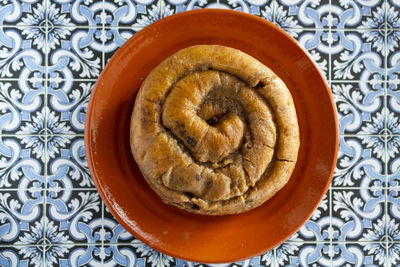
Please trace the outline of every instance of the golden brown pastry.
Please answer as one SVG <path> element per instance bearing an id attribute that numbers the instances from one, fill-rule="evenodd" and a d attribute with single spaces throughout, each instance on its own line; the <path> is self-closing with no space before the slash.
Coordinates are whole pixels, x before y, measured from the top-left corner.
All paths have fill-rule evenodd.
<path id="1" fill-rule="evenodd" d="M 144 177 L 153 190 L 167 203 L 194 213 L 216 215 L 240 213 L 259 206 L 274 195 L 288 182 L 296 163 L 299 146 L 299 131 L 296 113 L 291 94 L 281 79 L 268 68 L 252 57 L 236 49 L 214 45 L 199 45 L 183 49 L 166 59 L 153 70 L 144 81 L 138 93 L 132 115 L 130 139 L 132 153 Z"/>

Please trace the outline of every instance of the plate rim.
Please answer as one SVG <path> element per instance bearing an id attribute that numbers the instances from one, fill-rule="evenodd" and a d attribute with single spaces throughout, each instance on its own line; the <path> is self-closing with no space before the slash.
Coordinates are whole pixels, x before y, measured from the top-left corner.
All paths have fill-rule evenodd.
<path id="1" fill-rule="evenodd" d="M 96 81 L 92 89 L 89 100 L 85 117 L 84 140 L 85 153 L 87 162 L 91 177 L 100 196 L 106 206 L 117 221 L 129 232 L 137 239 L 152 248 L 160 252 L 178 259 L 189 261 L 193 261 L 201 263 L 229 263 L 252 258 L 265 253 L 270 249 L 261 250 L 246 257 L 231 257 L 230 259 L 215 261 L 200 260 L 175 254 L 155 244 L 150 244 L 150 242 L 134 229 L 129 226 L 114 209 L 113 205 L 109 203 L 109 200 L 99 183 L 98 177 L 94 175 L 95 171 L 92 155 L 92 147 L 89 141 L 89 136 L 90 118 L 92 115 L 92 106 L 98 90 L 101 79 L 124 48 L 129 45 L 132 39 L 139 38 L 144 35 L 154 27 L 169 20 L 179 19 L 181 17 L 205 13 L 214 13 L 220 15 L 231 13 L 251 20 L 255 20 L 262 23 L 283 35 L 295 45 L 302 50 L 303 54 L 308 58 L 320 77 L 324 85 L 324 90 L 328 93 L 331 106 L 332 114 L 335 124 L 335 131 L 333 134 L 335 138 L 333 158 L 326 184 L 320 195 L 316 203 L 299 226 L 291 231 L 289 235 L 276 242 L 275 247 L 284 242 L 294 234 L 307 222 L 314 212 L 327 192 L 332 181 L 334 172 L 336 166 L 339 144 L 339 128 L 337 114 L 337 110 L 330 87 L 320 68 L 305 48 L 299 44 L 297 40 L 295 39 L 282 29 L 273 23 L 255 15 L 234 10 L 224 9 L 198 9 L 174 14 L 156 21 L 137 32 L 125 42 L 122 46 L 118 48 L 104 67 Z"/>

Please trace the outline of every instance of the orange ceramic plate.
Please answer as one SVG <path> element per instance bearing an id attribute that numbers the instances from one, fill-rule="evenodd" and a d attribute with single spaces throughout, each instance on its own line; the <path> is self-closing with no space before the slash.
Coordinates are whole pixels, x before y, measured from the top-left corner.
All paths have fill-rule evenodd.
<path id="1" fill-rule="evenodd" d="M 116 52 L 99 77 L 91 96 L 87 112 L 85 130 L 85 143 L 88 165 L 97 188 L 106 205 L 121 224 L 136 237 L 155 249 L 174 257 L 197 262 L 231 262 L 255 256 L 273 248 L 286 240 L 304 224 L 325 194 L 330 183 L 336 160 L 338 144 L 338 134 L 336 113 L 329 87 L 314 62 L 295 40 L 279 28 L 260 18 L 248 14 L 224 10 L 198 10 L 170 16 L 154 23 L 133 36 Z M 244 214 L 214 217 L 190 214 L 165 204 L 159 198 L 147 185 L 131 155 L 129 140 L 130 117 L 136 94 L 147 74 L 164 59 L 180 49 L 197 44 L 219 44 L 239 49 L 251 55 L 269 67 L 283 79 L 293 96 L 299 120 L 301 139 L 299 158 L 294 172 L 288 184 L 274 197 L 258 208 Z"/>

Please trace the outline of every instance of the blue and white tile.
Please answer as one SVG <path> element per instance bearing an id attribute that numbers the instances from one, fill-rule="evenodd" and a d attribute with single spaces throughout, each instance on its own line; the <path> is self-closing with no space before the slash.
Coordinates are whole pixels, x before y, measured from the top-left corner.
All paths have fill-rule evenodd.
<path id="1" fill-rule="evenodd" d="M 400 110 L 400 83 L 395 83 L 393 82 L 388 84 L 387 97 L 386 127 L 387 151 L 386 158 L 387 156 L 388 180 L 389 186 L 400 186 L 400 158 L 399 160 L 400 152 L 400 121 L 398 117 Z"/>
<path id="2" fill-rule="evenodd" d="M 22 246 L 8 246 L 0 247 L 0 266 L 6 266 L 4 267 L 15 266 L 22 266 L 20 267 L 30 266 L 39 267 L 44 266 L 43 252 L 39 250 L 45 247 L 40 245 L 38 246 L 28 246 L 24 245 Z"/>
<path id="3" fill-rule="evenodd" d="M 368 243 L 360 242 L 358 243 L 337 243 L 333 244 L 333 252 L 332 265 L 333 267 L 352 266 L 367 266 L 372 267 L 387 266 L 391 266 L 386 264 L 386 258 L 385 243 Z"/>
<path id="4" fill-rule="evenodd" d="M 376 81 L 361 81 L 356 83 L 352 82 L 348 83 L 335 82 L 331 84 L 332 94 L 337 108 L 339 124 L 339 134 L 372 134 L 371 131 L 375 134 L 378 129 L 372 129 L 371 126 L 384 125 L 384 114 L 382 114 L 384 107 L 384 86 L 382 82 Z"/>
<path id="5" fill-rule="evenodd" d="M 252 14 L 258 16 L 260 16 L 268 21 L 273 22 L 274 12 L 275 5 L 273 0 L 221 0 L 217 1 L 208 1 L 204 8 L 213 8 L 230 9 L 243 12 Z M 198 2 L 201 3 L 201 1 Z"/>
<path id="6" fill-rule="evenodd" d="M 345 28 L 347 29 L 351 28 L 366 29 L 383 29 L 385 24 L 386 17 L 385 6 L 384 7 L 385 0 L 379 0 L 363 1 L 357 0 L 355 1 L 332 1 L 331 12 L 329 21 L 329 25 L 333 28 L 341 29 Z"/>
<path id="7" fill-rule="evenodd" d="M 0 134 L 15 134 L 19 135 L 32 134 L 45 134 L 39 130 L 40 127 L 44 122 L 40 115 L 44 105 L 44 97 L 45 89 L 44 82 L 40 79 L 36 81 L 34 80 L 19 80 L 0 81 Z M 35 130 L 28 125 L 35 125 Z"/>
<path id="8" fill-rule="evenodd" d="M 114 217 L 110 212 L 108 208 L 104 205 L 103 206 L 104 213 L 103 221 L 103 225 L 104 233 L 103 240 L 105 244 L 110 243 L 124 243 L 137 242 L 135 237 L 128 232 Z"/>
<path id="9" fill-rule="evenodd" d="M 0 191 L 0 243 L 3 245 L 9 244 L 22 245 L 32 245 L 43 244 L 44 240 L 43 233 L 44 233 L 43 206 L 43 196 L 41 191 L 17 190 L 19 191 Z"/>
<path id="10" fill-rule="evenodd" d="M 117 50 L 130 38 L 139 30 L 136 30 L 124 28 L 105 28 L 105 32 L 104 53 L 104 60 L 106 65 L 108 62 Z"/>
<path id="11" fill-rule="evenodd" d="M 45 179 L 45 149 L 43 140 L 46 138 L 42 136 L 20 136 L 16 137 L 8 136 L 2 136 L 0 139 L 0 189 L 9 189 L 28 190 L 32 193 L 39 192 L 44 187 Z"/>
<path id="12" fill-rule="evenodd" d="M 331 68 L 331 79 L 334 80 L 358 81 L 356 80 L 366 81 L 383 82 L 386 77 L 384 65 L 386 52 L 384 43 L 385 37 L 379 33 L 377 34 L 373 31 L 366 30 L 362 31 L 342 31 L 332 31 L 331 36 L 332 43 L 330 51 L 332 60 L 330 68 Z"/>
<path id="13" fill-rule="evenodd" d="M 160 7 L 162 0 L 119 0 L 105 0 L 104 7 L 104 18 L 105 26 L 107 27 L 111 26 L 126 27 L 136 26 L 140 25 L 144 27 L 144 23 L 146 26 L 160 18 Z"/>
<path id="14" fill-rule="evenodd" d="M 50 82 L 54 81 L 80 79 L 96 79 L 102 70 L 102 58 L 103 44 L 105 37 L 104 32 L 99 28 L 80 28 L 63 27 L 59 28 L 49 29 L 48 36 L 48 45 L 49 49 L 48 60 L 48 73 Z"/>
<path id="15" fill-rule="evenodd" d="M 298 41 L 300 45 L 304 47 L 308 51 L 310 55 L 316 63 L 323 74 L 324 74 L 325 78 L 329 79 L 329 69 L 328 71 L 329 63 L 329 57 L 331 41 L 331 36 L 328 31 L 318 30 L 307 30 L 292 28 L 284 30 L 288 33 Z"/>
<path id="16" fill-rule="evenodd" d="M 400 262 L 400 190 L 399 186 L 394 188 L 388 188 L 388 204 L 387 210 L 388 208 L 387 229 L 387 242 L 388 260 L 389 266 L 399 266 Z"/>
<path id="17" fill-rule="evenodd" d="M 50 267 L 85 266 L 103 266 L 102 261 L 104 258 L 104 249 L 99 245 L 82 245 L 66 244 L 68 245 L 63 245 L 45 246 L 45 262 L 44 266 Z"/>
<path id="18" fill-rule="evenodd" d="M 387 3 L 391 6 L 400 7 L 400 1 L 398 0 L 387 0 Z"/>
<path id="19" fill-rule="evenodd" d="M 105 21 L 104 6 L 102 1 L 73 0 L 48 0 L 48 25 L 51 26 L 101 26 Z"/>
<path id="20" fill-rule="evenodd" d="M 275 11 L 276 17 L 276 22 L 278 22 L 280 17 L 285 17 L 285 20 L 291 21 L 290 25 L 281 25 L 285 27 L 296 28 L 317 28 L 319 29 L 324 28 L 328 29 L 329 19 L 330 19 L 329 12 L 330 7 L 329 0 L 311 1 L 303 1 L 281 0 L 277 0 L 276 4 L 277 3 Z"/>
<path id="21" fill-rule="evenodd" d="M 386 27 L 388 31 L 392 30 L 393 29 L 400 29 L 400 11 L 399 13 L 400 4 L 399 0 L 387 0 L 386 9 L 386 20 L 387 24 Z"/>
<path id="22" fill-rule="evenodd" d="M 120 256 L 123 252 L 126 256 L 129 252 L 130 255 L 135 255 L 136 259 L 135 266 L 143 266 L 156 267 L 160 266 L 161 256 L 163 255 L 158 251 L 151 248 L 138 239 L 134 239 L 131 244 L 127 244 L 122 246 L 117 246 L 109 245 L 105 244 L 105 251 L 106 257 L 115 256 L 111 259 L 106 258 L 105 262 L 109 262 L 111 260 L 115 260 L 117 264 L 122 265 L 122 262 L 119 262 L 121 257 Z M 168 266 L 167 264 L 173 261 L 172 257 L 168 256 L 163 256 L 163 266 Z"/>
<path id="23" fill-rule="evenodd" d="M 276 266 L 331 266 L 330 253 L 331 249 L 329 243 L 284 243 L 276 248 Z"/>
<path id="24" fill-rule="evenodd" d="M 333 188 L 338 187 L 351 187 L 374 188 L 385 186 L 385 136 L 359 135 L 361 136 L 343 137 L 339 137 L 339 147 L 337 164 L 334 172 L 332 184 Z M 379 127 L 379 124 L 374 125 Z"/>
<path id="25" fill-rule="evenodd" d="M 46 193 L 46 214 L 48 221 L 46 231 L 52 231 L 49 236 L 55 236 L 55 239 L 46 238 L 46 242 L 49 244 L 62 244 L 75 242 L 84 243 L 100 243 L 103 235 L 102 225 L 101 200 L 97 191 L 91 190 L 60 190 L 58 191 L 49 189 Z"/>
<path id="26" fill-rule="evenodd" d="M 64 190 L 77 189 L 87 189 L 96 190 L 90 174 L 86 159 L 84 143 L 84 139 L 82 136 L 64 135 L 47 135 L 47 162 L 48 160 L 47 169 L 47 187 L 50 193 L 54 191 L 56 193 Z"/>
<path id="27" fill-rule="evenodd" d="M 164 256 L 159 252 L 154 250 L 137 240 L 131 244 L 107 245 L 104 246 L 104 265 L 111 266 L 134 266 L 153 267 L 157 267 L 178 266 L 172 264 L 175 263 L 173 258 L 169 256 Z"/>
<path id="28" fill-rule="evenodd" d="M 385 209 L 384 205 L 385 197 L 384 189 L 332 189 L 332 239 L 334 242 L 343 241 L 352 241 L 356 242 L 360 241 L 365 242 L 379 242 L 376 236 L 370 233 L 375 233 L 380 236 L 385 236 L 385 217 L 384 219 Z"/>
<path id="29" fill-rule="evenodd" d="M 0 78 L 12 78 L 26 80 L 30 79 L 34 83 L 40 82 L 45 76 L 45 57 L 47 52 L 47 48 L 45 40 L 45 28 L 33 27 L 19 26 L 14 28 L 6 27 L 0 27 Z"/>
<path id="30" fill-rule="evenodd" d="M 220 1 L 216 0 L 160 0 L 161 5 L 160 6 L 162 11 L 161 18 L 177 13 L 193 10 L 205 8 L 229 9 L 236 9 L 244 12 L 243 8 L 246 9 L 248 5 L 245 0 Z M 269 1 L 267 0 L 260 0 L 263 1 Z"/>
<path id="31" fill-rule="evenodd" d="M 375 259 L 377 259 L 378 255 L 387 254 L 387 266 L 397 266 L 400 262 L 400 224 L 395 211 L 393 210 L 397 209 L 397 203 L 398 192 L 394 192 L 397 190 L 390 190 L 388 197 L 389 201 L 388 208 L 392 209 L 389 213 L 389 215 L 380 220 L 378 224 L 374 225 L 374 229 L 368 233 L 376 242 L 374 245 L 365 246 L 365 254 L 371 255 L 375 255 Z M 386 222 L 386 226 L 384 228 L 382 224 L 384 220 Z M 385 234 L 384 229 L 386 230 L 387 234 Z M 383 261 L 380 258 L 379 262 Z"/>
<path id="32" fill-rule="evenodd" d="M 397 85 L 399 84 L 400 76 L 400 29 L 396 29 L 398 30 L 393 30 L 387 31 L 387 48 L 388 52 L 387 63 L 387 69 L 388 79 L 389 83 L 393 83 Z"/>
<path id="33" fill-rule="evenodd" d="M 46 5 L 45 1 L 35 0 L 30 1 L 24 0 L 15 1 L 11 0 L 2 0 L 0 7 L 0 25 L 30 25 L 39 26 L 45 19 L 45 15 Z"/>
<path id="34" fill-rule="evenodd" d="M 49 84 L 47 90 L 47 103 L 49 112 L 47 115 L 47 133 L 51 135 L 58 134 L 83 134 L 84 130 L 85 119 L 86 111 L 92 89 L 95 82 L 91 81 L 61 80 L 52 79 Z"/>
<path id="35" fill-rule="evenodd" d="M 328 191 L 319 204 L 317 208 L 313 213 L 310 219 L 302 226 L 298 232 L 289 239 L 289 241 L 294 242 L 300 242 L 307 241 L 307 242 L 320 241 L 318 242 L 324 241 L 326 242 L 330 240 L 331 236 L 331 223 L 329 215 L 330 215 L 330 194 Z"/>

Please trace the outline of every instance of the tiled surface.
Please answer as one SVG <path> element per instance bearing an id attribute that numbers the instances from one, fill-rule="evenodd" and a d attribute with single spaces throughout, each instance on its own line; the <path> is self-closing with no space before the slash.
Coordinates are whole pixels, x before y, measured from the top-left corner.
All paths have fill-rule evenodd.
<path id="1" fill-rule="evenodd" d="M 236 266 L 396 266 L 400 263 L 400 2 L 396 0 L 345 1 L 323 0 L 317 1 L 261 0 L 120 0 L 86 1 L 82 0 L 20 1 L 2 0 L 0 4 L 0 266 L 203 266 L 169 257 L 147 247 L 124 230 L 107 209 L 97 193 L 89 174 L 84 152 L 83 137 L 85 112 L 92 87 L 102 69 L 116 50 L 131 36 L 156 20 L 182 11 L 203 8 L 228 8 L 257 15 L 276 24 L 297 39 L 313 57 L 330 84 L 338 111 L 340 134 L 340 144 L 337 166 L 330 189 L 309 221 L 288 241 L 273 250 L 252 259 L 231 264 Z"/>

